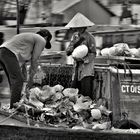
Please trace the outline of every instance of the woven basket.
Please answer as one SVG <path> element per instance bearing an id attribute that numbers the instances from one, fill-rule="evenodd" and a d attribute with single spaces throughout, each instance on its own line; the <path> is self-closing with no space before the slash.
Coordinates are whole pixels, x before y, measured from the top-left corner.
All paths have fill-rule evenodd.
<path id="1" fill-rule="evenodd" d="M 59 65 L 55 64 L 57 65 L 53 64 L 54 65 L 49 64 L 51 65 L 42 66 L 42 70 L 46 73 L 46 76 L 44 80 L 43 78 L 42 85 L 47 85 L 54 86 L 58 84 L 59 84 L 65 87 L 65 88 L 70 87 L 71 83 L 73 70 L 73 66 L 71 65 Z"/>

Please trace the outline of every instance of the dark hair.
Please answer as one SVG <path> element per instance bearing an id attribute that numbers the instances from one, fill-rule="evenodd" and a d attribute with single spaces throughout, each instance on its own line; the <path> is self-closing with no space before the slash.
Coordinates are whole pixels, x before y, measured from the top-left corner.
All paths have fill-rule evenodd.
<path id="1" fill-rule="evenodd" d="M 46 29 L 42 29 L 39 31 L 35 33 L 38 34 L 43 37 L 47 37 L 47 40 L 45 48 L 48 49 L 52 48 L 51 47 L 50 41 L 52 38 L 52 34 Z"/>
<path id="2" fill-rule="evenodd" d="M 3 38 L 4 37 L 4 33 L 2 32 L 0 32 L 0 38 Z"/>
<path id="3" fill-rule="evenodd" d="M 4 33 L 2 32 L 0 32 L 0 46 L 4 41 Z"/>
<path id="4" fill-rule="evenodd" d="M 36 32 L 38 34 L 42 36 L 43 37 L 49 36 L 48 37 L 50 41 L 52 37 L 52 34 L 46 29 L 41 29 L 40 31 Z"/>

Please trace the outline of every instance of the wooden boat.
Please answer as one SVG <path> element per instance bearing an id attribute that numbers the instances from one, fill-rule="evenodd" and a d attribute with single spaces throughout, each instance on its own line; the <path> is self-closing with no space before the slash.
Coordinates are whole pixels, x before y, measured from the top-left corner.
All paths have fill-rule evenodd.
<path id="1" fill-rule="evenodd" d="M 138 131 L 133 131 L 132 129 L 128 130 L 124 130 L 114 129 L 114 131 L 110 130 L 99 130 L 97 131 L 89 129 L 76 129 L 78 130 L 68 128 L 56 127 L 49 126 L 44 124 L 40 122 L 41 123 L 32 120 L 28 120 L 27 118 L 20 116 L 19 118 L 19 116 L 15 114 L 11 116 L 10 117 L 11 114 L 3 110 L 0 110 L 0 122 L 3 122 L 1 123 L 0 124 L 0 140 L 5 140 L 9 139 L 14 140 L 80 140 L 78 139 L 83 140 L 140 140 L 140 130 Z M 114 112 L 115 112 L 113 117 L 117 120 L 119 116 L 117 116 L 118 110 L 115 110 L 116 109 L 118 109 L 118 104 L 115 105 L 116 102 L 114 103 L 113 101 L 115 108 L 114 108 Z M 118 95 L 116 93 L 117 90 L 115 90 L 115 93 L 113 90 L 113 95 Z M 116 96 L 113 96 L 113 99 L 111 100 L 115 99 Z M 102 70 L 100 67 L 100 71 L 102 72 Z M 115 100 L 115 101 L 119 101 L 120 100 Z"/>
<path id="2" fill-rule="evenodd" d="M 0 113 L 0 118 L 5 117 L 5 120 L 7 121 L 3 121 L 0 126 L 0 139 L 3 140 L 8 140 L 6 139 L 15 140 L 80 140 L 105 140 L 139 140 L 140 138 L 140 133 L 129 133 L 125 131 L 117 131 L 107 130 L 102 130 L 98 131 L 87 129 L 78 129 L 76 130 L 74 129 L 58 127 L 59 128 L 48 126 L 44 125 L 46 124 L 37 123 L 40 125 L 36 125 L 36 122 L 34 121 L 30 121 L 30 126 L 25 118 L 21 117 L 20 117 L 15 114 L 13 116 L 9 117 L 11 114 L 1 110 Z"/>
<path id="3" fill-rule="evenodd" d="M 85 140 L 122 140 L 139 140 L 140 138 L 140 134 L 116 133 L 108 131 L 104 131 L 102 132 L 98 131 L 94 131 L 76 130 L 63 129 L 45 128 L 25 127 L 21 126 L 14 126 L 4 125 L 0 127 L 0 139 L 5 140 L 9 139 L 12 140 L 73 140 L 80 140 L 78 139 Z"/>

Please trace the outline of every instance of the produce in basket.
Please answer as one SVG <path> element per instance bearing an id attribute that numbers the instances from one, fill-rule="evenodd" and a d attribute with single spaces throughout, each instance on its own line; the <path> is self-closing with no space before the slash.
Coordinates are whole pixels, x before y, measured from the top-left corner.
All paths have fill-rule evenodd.
<path id="1" fill-rule="evenodd" d="M 38 98 L 41 102 L 49 104 L 53 102 L 54 100 L 54 96 L 55 98 L 56 91 L 54 87 L 51 87 L 48 85 L 44 86 L 43 85 L 42 92 Z"/>
<path id="2" fill-rule="evenodd" d="M 63 94 L 68 97 L 70 97 L 77 96 L 79 91 L 76 87 L 76 89 L 74 88 L 67 88 L 63 90 Z"/>
<path id="3" fill-rule="evenodd" d="M 128 44 L 124 43 L 116 43 L 118 44 L 114 44 L 113 47 L 117 48 L 115 49 L 115 53 L 114 56 L 127 56 L 128 55 L 129 56 L 130 55 L 129 51 L 129 47 Z"/>
<path id="4" fill-rule="evenodd" d="M 45 87 L 40 88 L 36 87 L 30 89 L 29 96 L 27 99 L 23 98 L 20 102 L 16 104 L 16 106 L 21 108 L 17 110 L 21 112 L 22 112 L 24 117 L 25 112 L 29 114 L 27 115 L 34 120 L 41 121 L 42 123 L 56 127 L 62 127 L 76 129 L 83 129 L 81 128 L 88 129 L 107 129 L 108 127 L 104 123 L 104 122 L 109 121 L 109 114 L 107 109 L 103 106 L 99 105 L 89 97 L 78 94 L 78 89 L 70 88 L 63 89 L 63 86 L 59 85 L 58 85 L 51 87 L 48 85 L 43 86 Z M 80 126 L 79 128 L 76 126 Z M 27 112 L 26 111 L 27 108 Z"/>
<path id="5" fill-rule="evenodd" d="M 134 48 L 130 48 L 132 49 L 129 49 L 131 56 L 134 57 L 139 58 L 140 57 L 140 53 L 139 49 Z"/>
<path id="6" fill-rule="evenodd" d="M 29 100 L 29 104 L 32 105 L 37 108 L 43 108 L 43 103 L 42 102 L 38 100 L 38 98 L 42 93 L 42 91 L 37 87 L 30 89 Z"/>
<path id="7" fill-rule="evenodd" d="M 101 50 L 101 55 L 104 56 L 129 56 L 127 57 L 131 56 L 131 53 L 130 53 L 128 44 L 124 43 L 116 43 L 118 44 L 114 44 L 113 46 L 109 48 L 105 48 Z"/>
<path id="8" fill-rule="evenodd" d="M 53 88 L 55 89 L 55 92 L 62 92 L 64 88 L 63 86 L 58 84 L 59 85 L 55 85 Z"/>
<path id="9" fill-rule="evenodd" d="M 112 56 L 116 55 L 117 54 L 116 49 L 115 45 L 114 47 L 113 45 L 110 49 L 109 47 L 109 55 Z"/>
<path id="10" fill-rule="evenodd" d="M 91 110 L 91 114 L 93 118 L 93 119 L 97 120 L 101 119 L 101 111 L 98 109 L 93 109 Z"/>
<path id="11" fill-rule="evenodd" d="M 100 123 L 96 124 L 91 128 L 94 130 L 106 130 L 111 128 L 111 122 L 105 122 L 101 124 Z"/>
<path id="12" fill-rule="evenodd" d="M 89 109 L 92 103 L 92 100 L 88 97 L 81 95 L 77 97 L 77 100 L 73 107 L 74 111 L 79 112 L 82 110 L 86 110 Z"/>
<path id="13" fill-rule="evenodd" d="M 101 55 L 104 56 L 109 56 L 109 48 L 105 48 L 101 50 Z"/>

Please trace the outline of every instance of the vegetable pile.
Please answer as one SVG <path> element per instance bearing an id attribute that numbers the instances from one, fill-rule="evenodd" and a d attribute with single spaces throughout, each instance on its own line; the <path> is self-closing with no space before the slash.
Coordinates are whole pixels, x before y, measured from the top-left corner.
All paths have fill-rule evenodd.
<path id="1" fill-rule="evenodd" d="M 116 43 L 118 44 L 114 44 L 112 47 L 108 48 L 106 48 L 102 49 L 99 53 L 98 51 L 99 55 L 106 56 L 123 56 L 130 57 L 139 58 L 140 56 L 140 48 L 129 48 L 128 44 L 124 43 Z"/>
<path id="2" fill-rule="evenodd" d="M 65 88 L 64 90 L 64 87 L 60 85 L 56 85 L 52 87 L 48 86 L 50 85 L 46 85 L 41 88 L 37 87 L 32 88 L 28 93 L 26 93 L 18 103 L 15 103 L 15 108 L 18 108 L 19 113 L 28 113 L 29 118 L 33 120 L 36 120 L 42 122 L 47 125 L 56 127 L 60 127 L 76 129 L 98 129 L 103 130 L 110 129 L 110 117 L 111 111 L 107 110 L 107 108 L 100 102 L 96 102 L 90 99 L 89 97 L 78 94 L 78 89 L 70 88 Z"/>

